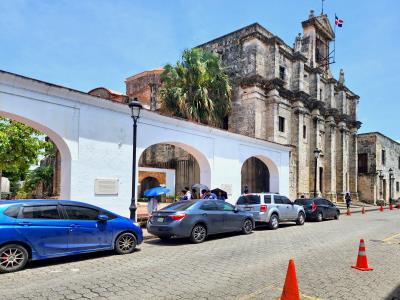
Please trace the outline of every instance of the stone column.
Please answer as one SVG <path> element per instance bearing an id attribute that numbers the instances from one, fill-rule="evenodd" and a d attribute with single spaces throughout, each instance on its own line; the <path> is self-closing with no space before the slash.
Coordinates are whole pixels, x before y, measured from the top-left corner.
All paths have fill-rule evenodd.
<path id="1" fill-rule="evenodd" d="M 336 186 L 336 124 L 334 118 L 331 116 L 327 118 L 326 123 L 327 131 L 326 129 L 325 160 L 325 172 L 324 170 L 325 176 L 324 181 L 325 191 L 326 197 L 335 202 L 337 201 Z"/>
<path id="2" fill-rule="evenodd" d="M 338 201 L 344 202 L 344 194 L 348 188 L 347 182 L 348 174 L 348 170 L 347 165 L 348 159 L 348 130 L 344 122 L 339 122 L 338 127 L 338 136 L 336 140 L 337 141 L 336 162 L 336 173 L 337 189 L 336 187 Z"/>
<path id="3" fill-rule="evenodd" d="M 309 152 L 310 162 L 309 166 L 310 174 L 309 178 L 311 179 L 309 183 L 310 191 L 313 196 L 314 192 L 315 182 L 316 180 L 316 194 L 321 196 L 320 185 L 319 167 L 324 165 L 323 162 L 325 153 L 324 148 L 324 144 L 321 137 L 321 131 L 324 131 L 324 118 L 320 114 L 319 108 L 312 111 L 312 116 L 313 124 L 312 133 L 310 137 L 310 150 Z M 317 166 L 315 166 L 315 161 L 314 150 L 317 148 L 322 151 L 320 156 L 317 161 Z M 315 168 L 317 168 L 317 173 L 315 178 Z"/>
<path id="4" fill-rule="evenodd" d="M 292 159 L 296 159 L 296 193 L 295 197 L 299 197 L 302 195 L 308 196 L 310 191 L 308 181 L 309 177 L 308 158 L 308 136 L 310 133 L 310 129 L 307 125 L 305 115 L 309 113 L 304 107 L 302 102 L 299 101 L 293 104 L 294 109 L 293 110 L 292 133 L 292 140 L 296 147 L 292 157 Z M 304 126 L 306 126 L 306 135 L 304 138 Z"/>
<path id="5" fill-rule="evenodd" d="M 348 157 L 348 171 L 349 191 L 351 192 L 351 196 L 353 200 L 354 201 L 358 201 L 358 161 L 357 138 L 357 128 L 353 128 L 350 130 L 349 139 L 349 148 L 347 153 Z"/>

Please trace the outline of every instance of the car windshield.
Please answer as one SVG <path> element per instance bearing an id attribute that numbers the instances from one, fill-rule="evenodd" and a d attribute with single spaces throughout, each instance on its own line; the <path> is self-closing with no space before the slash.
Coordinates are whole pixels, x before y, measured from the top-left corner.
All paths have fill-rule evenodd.
<path id="1" fill-rule="evenodd" d="M 313 200 L 311 199 L 296 199 L 294 203 L 300 205 L 308 205 L 312 204 Z"/>
<path id="2" fill-rule="evenodd" d="M 161 209 L 161 211 L 167 210 L 169 211 L 173 210 L 174 211 L 181 210 L 185 210 L 192 206 L 192 205 L 196 203 L 196 201 L 182 201 L 174 203 L 173 203 Z"/>
<path id="3" fill-rule="evenodd" d="M 260 204 L 260 196 L 258 195 L 242 195 L 244 196 L 240 196 L 237 202 L 238 205 L 249 204 Z"/>

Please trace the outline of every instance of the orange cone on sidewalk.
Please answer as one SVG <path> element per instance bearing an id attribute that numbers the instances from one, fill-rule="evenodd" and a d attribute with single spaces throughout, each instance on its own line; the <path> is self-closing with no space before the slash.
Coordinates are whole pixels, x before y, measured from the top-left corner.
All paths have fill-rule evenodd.
<path id="1" fill-rule="evenodd" d="M 393 210 L 393 206 L 392 203 L 390 203 L 389 208 L 391 210 Z"/>
<path id="2" fill-rule="evenodd" d="M 365 212 L 365 207 L 363 205 L 361 212 L 363 214 L 365 214 L 366 210 Z"/>
<path id="3" fill-rule="evenodd" d="M 382 212 L 384 211 L 383 205 L 381 205 L 379 210 Z"/>
<path id="4" fill-rule="evenodd" d="M 351 266 L 352 268 L 357 269 L 363 271 L 372 271 L 373 269 L 374 268 L 369 268 L 368 265 L 366 253 L 366 249 L 364 239 L 360 239 L 359 251 L 358 254 L 357 258 L 357 262 L 355 266 Z"/>
<path id="5" fill-rule="evenodd" d="M 397 205 L 397 209 L 400 209 L 400 201 Z"/>
<path id="6" fill-rule="evenodd" d="M 348 208 L 346 214 L 346 215 L 351 216 L 351 212 L 350 208 Z"/>
<path id="7" fill-rule="evenodd" d="M 300 294 L 299 292 L 297 279 L 294 261 L 293 259 L 290 259 L 289 262 L 285 281 L 281 297 L 279 298 L 282 300 L 300 300 Z"/>

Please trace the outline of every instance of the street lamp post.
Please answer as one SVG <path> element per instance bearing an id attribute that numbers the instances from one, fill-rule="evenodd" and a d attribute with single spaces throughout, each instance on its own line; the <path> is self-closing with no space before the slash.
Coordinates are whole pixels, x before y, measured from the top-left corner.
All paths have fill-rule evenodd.
<path id="1" fill-rule="evenodd" d="M 132 186 L 131 203 L 129 208 L 130 212 L 130 219 L 136 221 L 136 212 L 137 208 L 135 195 L 136 191 L 136 153 L 137 131 L 137 122 L 140 117 L 140 112 L 142 108 L 142 104 L 139 102 L 137 98 L 134 98 L 128 105 L 131 110 L 131 116 L 133 120 L 133 132 L 132 155 L 133 156 L 132 163 Z"/>
<path id="2" fill-rule="evenodd" d="M 393 203 L 392 202 L 392 184 L 393 170 L 391 167 L 389 170 L 389 204 Z"/>
<path id="3" fill-rule="evenodd" d="M 320 155 L 321 151 L 320 149 L 316 148 L 313 153 L 314 153 L 315 159 L 315 165 L 314 182 L 314 197 L 317 197 L 317 173 L 318 159 Z"/>

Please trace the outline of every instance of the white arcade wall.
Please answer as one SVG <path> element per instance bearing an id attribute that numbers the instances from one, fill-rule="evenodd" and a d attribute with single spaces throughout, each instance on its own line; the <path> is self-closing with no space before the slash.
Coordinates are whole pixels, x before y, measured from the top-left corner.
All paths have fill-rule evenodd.
<path id="1" fill-rule="evenodd" d="M 65 199 L 79 200 L 101 206 L 128 217 L 131 194 L 132 126 L 129 108 L 125 105 L 94 97 L 82 92 L 6 72 L 0 70 L 0 116 L 8 117 L 26 124 L 45 133 L 55 142 L 61 153 L 61 197 Z M 194 156 L 199 164 L 201 182 L 212 188 L 219 187 L 227 190 L 231 201 L 235 201 L 241 192 L 241 167 L 245 160 L 253 156 L 262 160 L 268 167 L 270 174 L 270 191 L 288 195 L 289 188 L 289 147 L 244 136 L 174 118 L 165 117 L 151 111 L 143 111 L 138 126 L 137 160 L 146 148 L 157 143 L 167 143 L 181 147 Z"/>

